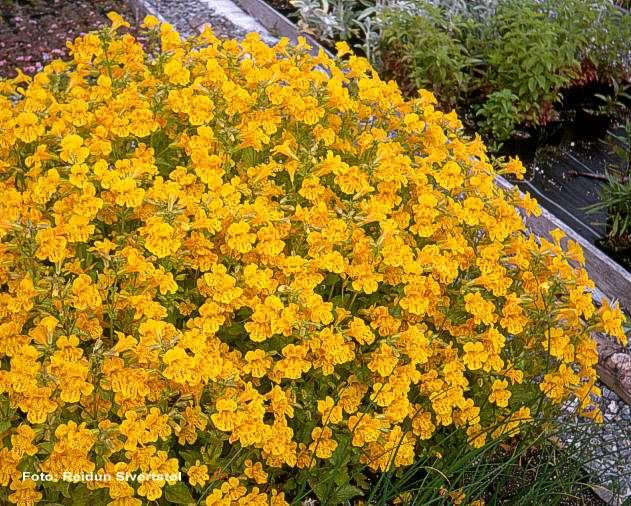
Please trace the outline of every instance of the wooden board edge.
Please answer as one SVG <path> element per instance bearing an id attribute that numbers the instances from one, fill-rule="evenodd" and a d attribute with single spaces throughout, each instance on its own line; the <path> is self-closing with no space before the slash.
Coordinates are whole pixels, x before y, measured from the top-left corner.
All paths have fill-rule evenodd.
<path id="1" fill-rule="evenodd" d="M 593 294 L 599 303 L 604 295 L 610 302 L 618 301 L 622 307 L 627 313 L 631 313 L 631 273 L 618 264 L 595 246 L 587 241 L 567 225 L 543 207 L 540 217 L 527 216 L 524 220 L 529 229 L 537 235 L 550 238 L 550 232 L 555 229 L 563 231 L 567 238 L 577 242 L 583 250 L 585 258 L 585 268 L 597 287 Z M 496 180 L 499 186 L 510 191 L 518 188 L 499 175 Z"/>
<path id="2" fill-rule="evenodd" d="M 271 35 L 278 36 L 287 37 L 293 42 L 297 42 L 298 37 L 303 36 L 312 48 L 313 54 L 317 54 L 320 50 L 324 51 L 327 55 L 332 56 L 332 53 L 319 43 L 314 37 L 307 33 L 301 31 L 293 22 L 270 6 L 262 0 L 232 0 L 235 4 L 248 14 L 254 18 L 269 31 Z"/>

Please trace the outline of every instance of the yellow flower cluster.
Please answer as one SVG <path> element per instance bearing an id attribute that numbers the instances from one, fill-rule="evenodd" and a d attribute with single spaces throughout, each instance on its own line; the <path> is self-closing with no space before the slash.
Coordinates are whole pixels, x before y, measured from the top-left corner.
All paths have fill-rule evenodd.
<path id="1" fill-rule="evenodd" d="M 535 416 L 534 409 L 578 397 L 582 414 L 598 418 L 594 401 L 597 354 L 590 332 L 604 331 L 624 340 L 618 307 L 594 307 L 580 248 L 557 234 L 552 242 L 527 235 L 519 212 L 538 213 L 534 200 L 501 190 L 493 183 L 497 173 L 524 171 L 517 159 L 505 165 L 490 161 L 479 138 L 467 139 L 455 114 L 439 112 L 430 92 L 405 101 L 395 83 L 382 81 L 365 61 L 340 44 L 338 57 L 312 56 L 303 40 L 295 47 L 283 39 L 271 48 L 251 33 L 241 42 L 217 39 L 210 30 L 185 41 L 168 25 L 147 17 L 145 48 L 130 35 L 115 31 L 126 23 L 113 14 L 114 26 L 69 42 L 71 62 L 54 61 L 35 77 L 0 81 L 0 494 L 0 498 L 20 505 L 86 494 L 92 503 L 131 506 L 151 501 L 186 502 L 186 498 L 210 505 L 285 505 L 322 469 L 345 467 L 335 485 L 362 484 L 357 475 L 408 465 L 442 433 L 462 434 L 462 444 L 482 445 L 489 438 L 515 433 Z M 21 471 L 104 475 L 150 473 L 164 477 L 153 480 L 77 480 L 70 484 L 24 479 Z"/>

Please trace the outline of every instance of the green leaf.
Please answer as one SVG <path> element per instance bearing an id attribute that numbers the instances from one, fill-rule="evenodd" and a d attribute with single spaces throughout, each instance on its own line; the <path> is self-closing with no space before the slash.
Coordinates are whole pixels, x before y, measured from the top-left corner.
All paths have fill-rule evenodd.
<path id="1" fill-rule="evenodd" d="M 89 490 L 85 484 L 79 484 L 73 488 L 71 495 L 71 500 L 70 504 L 73 506 L 87 506 L 91 504 L 102 504 L 108 502 L 108 494 L 107 489 L 93 490 Z"/>
<path id="2" fill-rule="evenodd" d="M 363 496 L 363 492 L 358 488 L 350 484 L 346 484 L 336 490 L 336 502 L 339 504 L 348 501 L 353 498 L 359 496 Z"/>
<path id="3" fill-rule="evenodd" d="M 208 442 L 206 445 L 206 455 L 203 462 L 211 468 L 211 470 L 215 469 L 215 468 L 223 450 L 223 440 L 215 436 L 208 438 Z"/>
<path id="4" fill-rule="evenodd" d="M 320 502 L 326 503 L 327 496 L 330 492 L 330 483 L 326 482 L 315 483 L 311 482 L 310 484 L 313 491 Z"/>
<path id="5" fill-rule="evenodd" d="M 184 460 L 187 466 L 194 465 L 197 460 L 201 462 L 203 458 L 200 452 L 195 450 L 183 450 L 178 453 Z"/>
<path id="6" fill-rule="evenodd" d="M 363 490 L 367 490 L 370 488 L 371 484 L 369 480 L 361 473 L 359 473 L 355 475 L 355 481 Z"/>
<path id="7" fill-rule="evenodd" d="M 61 494 L 64 498 L 71 498 L 72 496 L 70 490 L 71 483 L 68 481 L 60 481 L 59 484 L 58 489 Z"/>
<path id="8" fill-rule="evenodd" d="M 189 491 L 187 486 L 182 482 L 178 482 L 173 485 L 169 485 L 165 486 L 164 491 L 166 500 L 173 504 L 180 504 L 185 505 L 194 504 L 195 501 Z"/>

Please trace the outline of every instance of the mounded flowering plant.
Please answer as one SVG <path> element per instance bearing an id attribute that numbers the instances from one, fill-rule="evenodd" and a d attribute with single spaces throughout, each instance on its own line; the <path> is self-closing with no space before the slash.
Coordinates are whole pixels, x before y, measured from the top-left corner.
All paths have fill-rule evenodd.
<path id="1" fill-rule="evenodd" d="M 496 174 L 524 172 L 519 161 L 491 162 L 479 138 L 467 139 L 455 114 L 436 111 L 434 97 L 423 90 L 415 100 L 404 100 L 394 82 L 382 82 L 364 59 L 353 56 L 342 43 L 337 57 L 312 56 L 303 41 L 293 47 L 285 40 L 270 48 L 252 33 L 241 42 L 217 39 L 208 28 L 199 37 L 183 41 L 170 26 L 147 17 L 145 46 L 118 29 L 126 22 L 112 14 L 113 26 L 70 43 L 71 62 L 53 61 L 39 75 L 0 81 L 0 499 L 23 505 L 67 498 L 120 506 L 150 503 L 283 505 L 312 490 L 328 504 L 361 494 L 378 472 L 409 466 L 425 452 L 440 452 L 442 435 L 457 435 L 461 445 L 477 445 L 516 432 L 565 400 L 578 398 L 580 414 L 598 419 L 594 331 L 604 331 L 624 341 L 621 310 L 608 304 L 595 308 L 580 248 L 557 233 L 552 242 L 527 234 L 520 213 L 538 213 L 534 200 L 495 186 Z M 162 478 L 143 480 L 83 479 L 88 476 L 148 473 Z M 22 473 L 45 473 L 60 481 L 34 481 Z M 63 472 L 79 475 L 72 483 L 62 480 Z"/>

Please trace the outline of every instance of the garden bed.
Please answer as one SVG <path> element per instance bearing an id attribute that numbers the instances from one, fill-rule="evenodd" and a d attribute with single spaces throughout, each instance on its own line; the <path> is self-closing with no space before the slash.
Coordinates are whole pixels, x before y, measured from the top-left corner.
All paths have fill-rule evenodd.
<path id="1" fill-rule="evenodd" d="M 0 77 L 12 77 L 16 75 L 16 68 L 20 68 L 27 74 L 32 74 L 42 69 L 45 64 L 52 60 L 65 57 L 68 53 L 66 42 L 82 34 L 108 24 L 107 12 L 116 11 L 129 21 L 137 21 L 137 11 L 127 0 L 79 0 L 71 2 L 64 0 L 0 0 Z"/>

